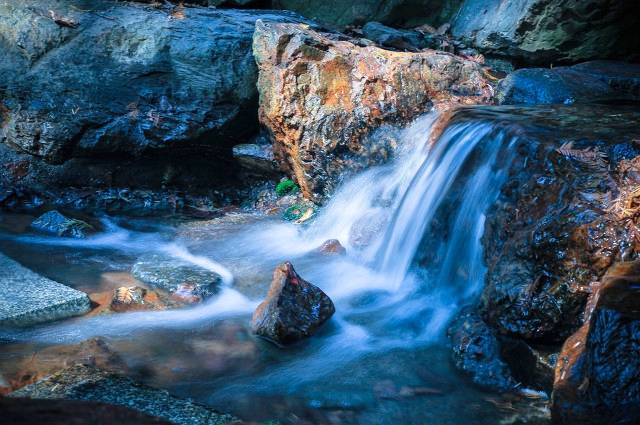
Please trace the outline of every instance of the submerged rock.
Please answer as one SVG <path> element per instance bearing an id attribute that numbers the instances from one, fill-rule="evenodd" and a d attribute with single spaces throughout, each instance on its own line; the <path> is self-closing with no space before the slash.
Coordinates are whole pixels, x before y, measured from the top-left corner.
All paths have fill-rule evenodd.
<path id="1" fill-rule="evenodd" d="M 453 357 L 456 367 L 470 376 L 475 384 L 489 389 L 501 391 L 509 391 L 514 389 L 518 383 L 512 378 L 510 369 L 501 356 L 501 346 L 496 334 L 472 309 L 462 310 L 449 327 L 448 333 L 453 349 Z"/>
<path id="2" fill-rule="evenodd" d="M 324 242 L 317 250 L 318 253 L 325 255 L 346 255 L 346 249 L 342 245 L 339 240 L 335 239 L 330 239 Z"/>
<path id="3" fill-rule="evenodd" d="M 56 235 L 61 237 L 82 238 L 86 238 L 88 234 L 95 232 L 95 230 L 92 226 L 85 222 L 80 220 L 69 218 L 54 210 L 44 214 L 34 221 L 32 222 L 31 227 L 42 232 Z"/>
<path id="4" fill-rule="evenodd" d="M 17 326 L 25 326 L 62 319 L 87 313 L 90 309 L 90 300 L 86 294 L 46 278 L 31 271 L 0 253 L 0 327 Z"/>
<path id="5" fill-rule="evenodd" d="M 197 150 L 199 156 L 207 154 L 218 158 L 223 149 L 253 134 L 259 128 L 255 112 L 257 69 L 250 47 L 256 21 L 302 22 L 302 18 L 290 12 L 268 11 L 223 10 L 199 7 L 183 7 L 178 13 L 170 8 L 150 6 L 131 2 L 115 4 L 110 1 L 92 1 L 90 10 L 80 6 L 82 2 L 26 0 L 0 3 L 0 74 L 5 76 L 0 87 L 2 93 L 0 125 L 0 141 L 55 164 L 79 157 L 107 158 L 119 155 L 128 158 L 159 151 L 169 151 L 174 155 L 185 155 Z M 49 17 L 48 11 L 77 23 L 74 27 L 61 25 Z"/>
<path id="6" fill-rule="evenodd" d="M 496 97 L 500 104 L 571 104 L 577 102 L 585 102 L 627 100 L 640 100 L 640 65 L 609 61 L 592 61 L 569 67 L 519 69 L 508 76 L 498 84 Z"/>
<path id="7" fill-rule="evenodd" d="M 278 344 L 287 345 L 308 337 L 317 331 L 335 312 L 335 308 L 330 298 L 319 288 L 301 278 L 295 271 L 291 263 L 285 262 L 276 268 L 273 275 L 273 280 L 266 299 L 258 306 L 252 317 L 252 329 L 255 334 Z"/>
<path id="8" fill-rule="evenodd" d="M 164 290 L 181 299 L 187 298 L 203 300 L 217 294 L 223 279 L 216 273 L 191 263 L 165 255 L 157 254 L 149 254 L 140 258 L 132 267 L 132 273 L 135 278 L 153 287 Z"/>
<path id="9" fill-rule="evenodd" d="M 640 423 L 640 328 L 640 261 L 618 263 L 611 267 L 591 296 L 585 312 L 586 317 L 585 324 L 565 342 L 556 370 L 552 404 L 552 413 L 555 424 L 576 424 L 586 425 L 607 424 L 616 425 Z"/>
<path id="10" fill-rule="evenodd" d="M 259 68 L 260 120 L 270 130 L 274 143 L 274 154 L 282 169 L 294 177 L 305 197 L 315 201 L 322 200 L 333 191 L 342 173 L 346 171 L 353 172 L 366 166 L 382 162 L 391 157 L 395 146 L 383 137 L 365 137 L 383 124 L 404 124 L 430 109 L 434 102 L 447 102 L 467 104 L 481 103 L 491 97 L 492 91 L 479 64 L 444 52 L 428 51 L 417 53 L 395 52 L 374 47 L 361 47 L 352 40 L 336 35 L 317 32 L 304 25 L 257 22 L 254 38 L 254 54 Z"/>
<path id="11" fill-rule="evenodd" d="M 575 62 L 593 59 L 618 59 L 627 60 L 637 56 L 640 51 L 640 41 L 634 35 L 637 30 L 636 18 L 640 12 L 640 3 L 633 1 L 610 2 L 599 0 L 536 0 L 514 1 L 492 0 L 465 0 L 452 23 L 451 31 L 454 36 L 467 39 L 474 46 L 488 53 L 515 58 L 522 62 L 533 63 Z"/>
<path id="12" fill-rule="evenodd" d="M 232 416 L 223 414 L 202 405 L 175 397 L 163 390 L 155 389 L 138 383 L 126 377 L 84 365 L 76 365 L 14 392 L 9 396 L 14 397 L 26 397 L 40 399 L 63 399 L 95 401 L 132 408 L 138 411 L 167 420 L 173 423 L 183 425 L 219 425 L 229 423 L 235 420 Z"/>

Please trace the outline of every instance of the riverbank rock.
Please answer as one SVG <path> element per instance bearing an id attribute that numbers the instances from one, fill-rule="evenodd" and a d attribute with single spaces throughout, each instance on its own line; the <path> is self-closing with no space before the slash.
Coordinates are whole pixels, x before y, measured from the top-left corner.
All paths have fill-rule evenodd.
<path id="1" fill-rule="evenodd" d="M 44 214 L 31 223 L 31 227 L 41 232 L 56 235 L 62 237 L 78 238 L 79 239 L 85 238 L 90 234 L 95 232 L 95 228 L 87 223 L 81 220 L 69 218 L 54 210 Z"/>
<path id="2" fill-rule="evenodd" d="M 636 211 L 637 190 L 640 185 L 640 148 L 635 140 L 640 140 L 640 131 L 636 124 L 640 118 L 636 107 L 582 105 L 549 107 L 517 112 L 510 108 L 519 118 L 509 121 L 499 121 L 502 129 L 527 137 L 514 150 L 514 159 L 495 206 L 487 212 L 483 242 L 485 259 L 488 269 L 479 309 L 484 320 L 502 334 L 539 343 L 560 344 L 582 325 L 582 315 L 591 287 L 615 261 L 635 258 L 638 254 L 635 234 L 638 230 Z"/>
<path id="3" fill-rule="evenodd" d="M 3 423 L 10 424 L 87 425 L 171 425 L 168 421 L 153 417 L 122 406 L 115 406 L 103 403 L 67 400 L 35 400 L 24 398 L 0 398 L 0 410 L 3 416 Z"/>
<path id="4" fill-rule="evenodd" d="M 512 378 L 510 369 L 501 356 L 501 347 L 496 334 L 471 308 L 461 311 L 450 325 L 447 333 L 452 343 L 454 364 L 460 370 L 469 375 L 474 383 L 485 388 L 500 391 L 510 391 L 516 388 L 517 382 Z"/>
<path id="5" fill-rule="evenodd" d="M 178 15 L 173 9 L 133 3 L 92 2 L 90 11 L 79 1 L 57 1 L 27 0 L 19 2 L 5 2 L 0 5 L 0 72 L 6 77 L 0 85 L 2 113 L 0 138 L 4 143 L 53 163 L 59 163 L 74 157 L 132 157 L 168 150 L 175 154 L 212 154 L 252 135 L 259 128 L 255 113 L 257 102 L 257 69 L 252 55 L 251 44 L 255 21 L 301 22 L 301 18 L 290 12 L 225 10 L 196 7 L 183 7 Z M 62 25 L 50 17 L 50 11 L 59 16 L 78 25 Z"/>
<path id="6" fill-rule="evenodd" d="M 273 275 L 273 280 L 266 299 L 258 306 L 252 317 L 252 329 L 255 334 L 281 345 L 287 345 L 308 337 L 317 331 L 335 312 L 335 308 L 330 298 L 319 288 L 301 278 L 295 271 L 291 263 L 285 262 L 276 268 Z"/>
<path id="7" fill-rule="evenodd" d="M 496 98 L 500 104 L 524 104 L 528 105 L 545 104 L 570 104 L 581 102 L 640 100 L 640 65 L 621 62 L 607 61 L 591 61 L 568 67 L 520 69 L 512 73 L 499 83 L 496 94 Z"/>
<path id="8" fill-rule="evenodd" d="M 640 52 L 640 40 L 633 35 L 637 30 L 636 18 L 640 12 L 640 4 L 633 1 L 610 2 L 599 0 L 527 0 L 519 2 L 507 2 L 500 0 L 465 0 L 452 23 L 451 31 L 453 35 L 467 40 L 470 44 L 487 53 L 514 58 L 525 64 L 573 63 L 593 59 L 618 59 L 627 60 L 637 56 Z"/>
<path id="9" fill-rule="evenodd" d="M 332 192 L 344 171 L 356 171 L 366 166 L 382 162 L 392 156 L 394 145 L 384 138 L 365 137 L 383 124 L 404 124 L 430 109 L 434 102 L 473 104 L 489 100 L 492 90 L 479 64 L 444 52 L 428 51 L 417 53 L 394 52 L 371 46 L 362 47 L 354 40 L 315 31 L 304 25 L 257 22 L 253 50 L 259 68 L 260 120 L 270 132 L 274 143 L 274 154 L 282 169 L 294 177 L 305 197 L 318 202 Z"/>
<path id="10" fill-rule="evenodd" d="M 438 26 L 449 21 L 455 14 L 463 0 L 357 0 L 346 2 L 339 0 L 273 0 L 273 6 L 277 8 L 292 10 L 304 16 L 332 26 L 341 27 L 355 24 L 360 25 L 370 21 L 379 21 L 389 25 L 407 26 L 428 23 Z"/>
<path id="11" fill-rule="evenodd" d="M 90 309 L 90 300 L 86 294 L 46 278 L 31 271 L 0 253 L 0 327 L 25 326 L 86 314 Z"/>
<path id="12" fill-rule="evenodd" d="M 585 313 L 586 317 L 585 324 L 565 342 L 556 370 L 552 408 L 554 424 L 578 424 L 585 425 L 606 424 L 616 425 L 640 423 L 640 358 L 637 354 L 640 349 L 640 260 L 630 262 L 622 262 L 611 267 L 591 296 Z"/>
<path id="13" fill-rule="evenodd" d="M 142 257 L 133 265 L 131 272 L 135 278 L 148 285 L 168 292 L 179 301 L 192 300 L 198 302 L 209 298 L 217 293 L 222 283 L 222 278 L 216 273 L 196 265 L 167 255 L 155 254 L 150 254 Z"/>
<path id="14" fill-rule="evenodd" d="M 14 397 L 27 397 L 37 399 L 64 399 L 92 401 L 128 407 L 147 414 L 158 417 L 173 423 L 183 425 L 219 425 L 234 422 L 234 418 L 188 400 L 184 400 L 171 395 L 166 391 L 152 388 L 138 383 L 126 377 L 87 366 L 81 365 L 76 365 L 14 392 L 9 396 Z"/>

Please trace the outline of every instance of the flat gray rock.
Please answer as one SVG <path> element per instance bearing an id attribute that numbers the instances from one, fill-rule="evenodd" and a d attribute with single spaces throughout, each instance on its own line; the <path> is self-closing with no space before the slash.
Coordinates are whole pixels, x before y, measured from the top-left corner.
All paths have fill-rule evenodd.
<path id="1" fill-rule="evenodd" d="M 31 271 L 0 253 L 0 327 L 19 326 L 26 326 L 44 322 L 51 321 L 84 314 L 90 310 L 90 300 L 86 294 L 46 278 Z"/>
<path id="2" fill-rule="evenodd" d="M 11 393 L 10 397 L 24 397 L 40 399 L 63 399 L 96 401 L 115 405 L 124 406 L 158 417 L 166 419 L 175 424 L 196 425 L 219 425 L 231 422 L 237 419 L 229 415 L 221 414 L 214 410 L 186 399 L 182 399 L 172 396 L 166 391 L 154 388 L 135 382 L 129 378 L 83 365 L 76 365 Z"/>

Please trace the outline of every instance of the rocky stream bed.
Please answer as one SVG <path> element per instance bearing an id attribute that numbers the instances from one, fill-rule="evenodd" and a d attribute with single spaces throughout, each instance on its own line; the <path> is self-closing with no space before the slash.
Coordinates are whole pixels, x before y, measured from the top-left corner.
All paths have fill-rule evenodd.
<path id="1" fill-rule="evenodd" d="M 0 0 L 0 423 L 351 424 L 636 424 L 640 422 L 640 247 L 640 53 L 636 2 L 530 0 L 514 2 L 463 0 L 332 1 L 254 0 L 163 1 Z"/>

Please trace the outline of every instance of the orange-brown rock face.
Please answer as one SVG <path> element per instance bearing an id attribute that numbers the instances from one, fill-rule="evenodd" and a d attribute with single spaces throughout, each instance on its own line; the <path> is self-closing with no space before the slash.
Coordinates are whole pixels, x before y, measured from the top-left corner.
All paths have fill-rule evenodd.
<path id="1" fill-rule="evenodd" d="M 260 120 L 270 130 L 274 143 L 274 154 L 281 167 L 296 179 L 305 197 L 319 201 L 332 192 L 340 174 L 345 171 L 353 171 L 387 158 L 393 152 L 393 144 L 377 138 L 366 138 L 370 132 L 383 124 L 403 124 L 426 112 L 437 102 L 472 104 L 486 101 L 492 92 L 479 64 L 444 52 L 430 51 L 411 53 L 390 51 L 371 46 L 357 45 L 355 41 L 317 32 L 303 25 L 257 22 L 254 38 L 254 54 L 259 68 Z"/>
<path id="2" fill-rule="evenodd" d="M 640 261 L 618 263 L 611 267 L 591 296 L 585 312 L 586 320 L 584 325 L 566 341 L 556 366 L 552 410 L 554 423 L 565 425 L 582 424 L 634 424 L 640 422 L 640 358 L 638 354 L 640 347 Z"/>

